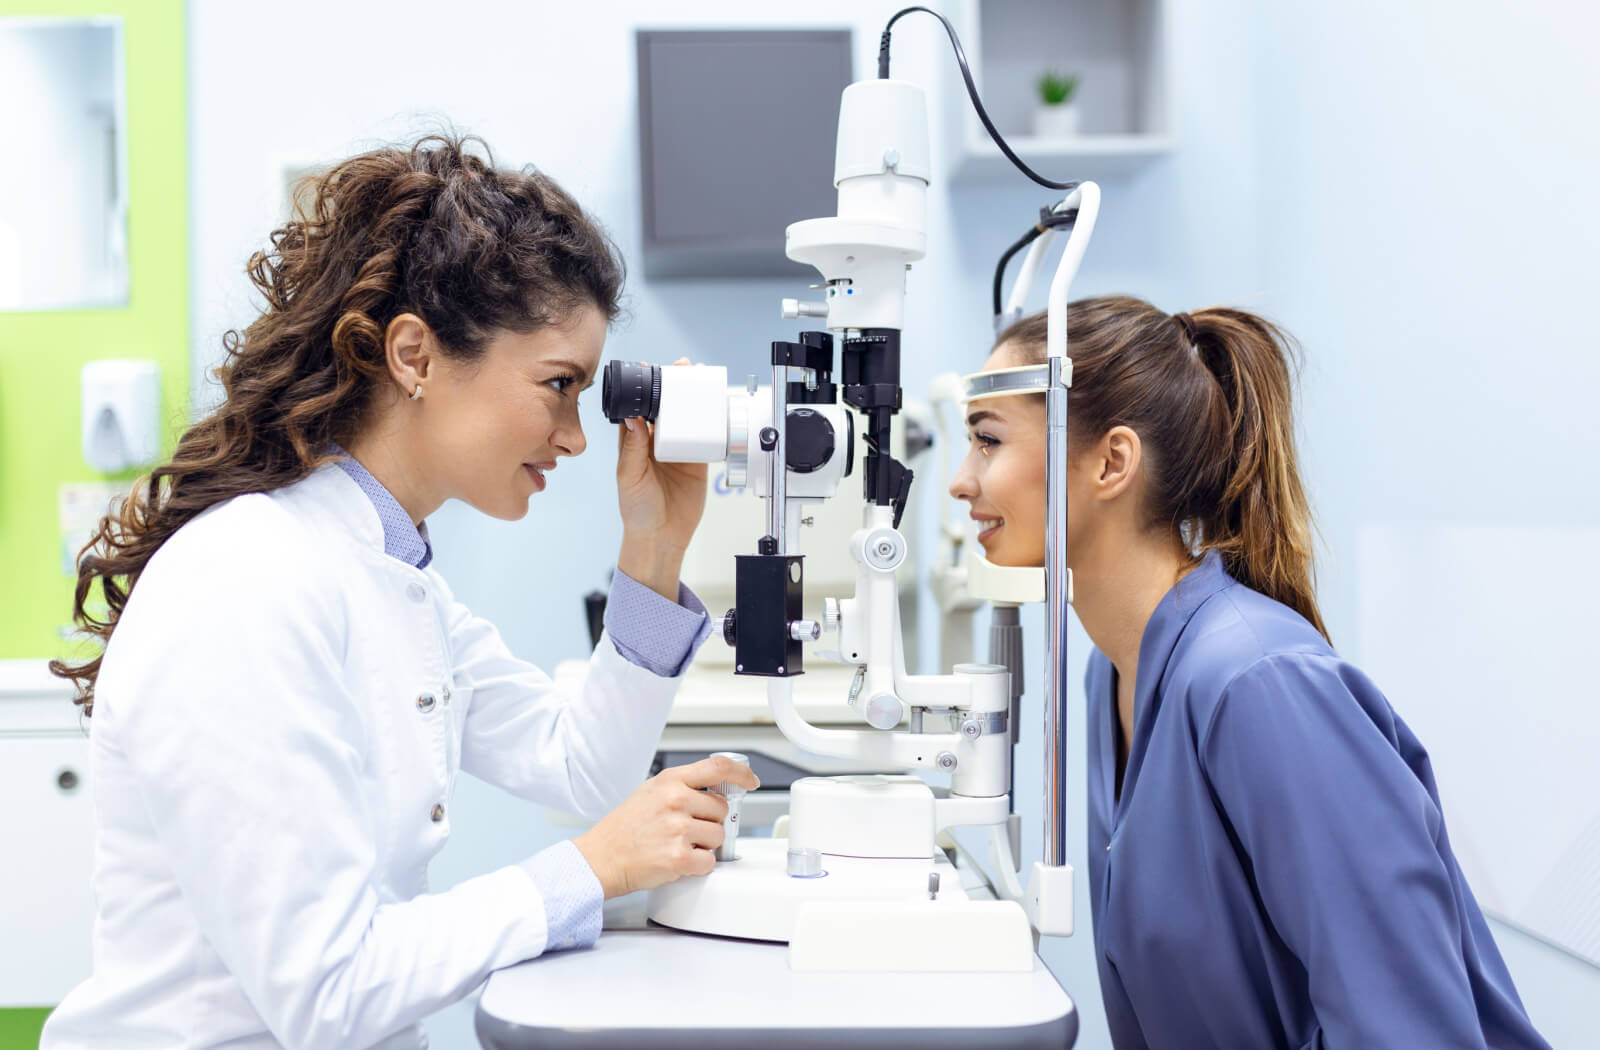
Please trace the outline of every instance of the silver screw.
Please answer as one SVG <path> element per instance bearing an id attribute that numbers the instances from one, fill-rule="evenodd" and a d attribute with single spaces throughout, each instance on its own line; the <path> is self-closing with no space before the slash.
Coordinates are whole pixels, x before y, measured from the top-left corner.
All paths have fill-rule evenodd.
<path id="1" fill-rule="evenodd" d="M 951 751 L 942 751 L 936 757 L 936 761 L 938 768 L 946 772 L 953 771 L 957 766 L 958 762 L 956 757 Z"/>
<path id="2" fill-rule="evenodd" d="M 974 718 L 970 718 L 962 722 L 961 731 L 963 735 L 972 740 L 978 739 L 982 734 L 982 725 L 980 721 Z"/>
<path id="3" fill-rule="evenodd" d="M 736 671 L 741 672 L 745 669 L 742 664 L 736 664 Z"/>
<path id="4" fill-rule="evenodd" d="M 928 880 L 928 889 L 929 899 L 936 899 L 940 889 L 941 878 L 939 872 L 930 872 Z"/>
<path id="5" fill-rule="evenodd" d="M 781 674 L 785 672 L 785 668 L 783 665 L 779 665 L 776 669 L 777 673 Z"/>

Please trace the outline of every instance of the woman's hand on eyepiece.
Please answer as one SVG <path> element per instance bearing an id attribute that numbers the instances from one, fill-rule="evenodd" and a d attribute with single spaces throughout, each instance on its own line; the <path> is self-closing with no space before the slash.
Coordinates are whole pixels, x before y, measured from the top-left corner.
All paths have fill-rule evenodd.
<path id="1" fill-rule="evenodd" d="M 653 455 L 653 429 L 644 419 L 631 419 L 618 426 L 619 440 L 617 482 L 624 537 L 617 567 L 629 576 L 672 600 L 677 600 L 678 575 L 684 553 L 703 514 L 707 492 L 707 468 L 705 464 L 659 462 Z M 674 365 L 689 365 L 688 359 L 680 358 Z"/>

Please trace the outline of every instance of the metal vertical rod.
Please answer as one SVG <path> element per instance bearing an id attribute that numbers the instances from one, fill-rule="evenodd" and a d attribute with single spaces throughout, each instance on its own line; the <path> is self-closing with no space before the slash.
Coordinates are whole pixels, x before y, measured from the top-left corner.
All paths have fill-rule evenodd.
<path id="1" fill-rule="evenodd" d="M 1063 375 L 1068 362 L 1063 355 L 1048 358 L 1049 382 L 1047 393 L 1047 490 L 1048 524 L 1046 538 L 1046 654 L 1044 692 L 1044 774 L 1046 785 L 1043 863 L 1057 867 L 1067 863 L 1066 848 L 1067 779 L 1065 765 L 1066 726 L 1064 721 L 1067 650 L 1068 547 L 1066 466 L 1068 406 L 1068 390 Z"/>
<path id="2" fill-rule="evenodd" d="M 783 554 L 788 553 L 786 510 L 786 433 L 788 365 L 774 364 L 772 370 L 772 426 L 776 433 L 776 443 L 770 455 L 769 466 L 769 495 L 767 511 L 768 533 L 776 542 L 776 553 Z"/>

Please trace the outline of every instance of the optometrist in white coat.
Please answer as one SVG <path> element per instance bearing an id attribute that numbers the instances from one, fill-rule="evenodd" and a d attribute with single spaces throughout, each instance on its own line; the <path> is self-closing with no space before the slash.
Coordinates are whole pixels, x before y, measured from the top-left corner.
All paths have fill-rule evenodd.
<path id="1" fill-rule="evenodd" d="M 89 719 L 96 818 L 94 972 L 46 1022 L 43 1048 L 414 1048 L 427 1046 L 420 1020 L 472 991 L 496 968 L 596 939 L 602 899 L 711 869 L 726 804 L 700 789 L 727 779 L 755 787 L 749 768 L 716 758 L 644 779 L 681 671 L 710 628 L 704 610 L 676 574 L 705 502 L 705 468 L 657 463 L 642 419 L 619 429 L 617 477 L 623 536 L 606 625 L 581 692 L 564 696 L 541 671 L 511 655 L 495 628 L 456 601 L 432 562 L 424 518 L 452 497 L 502 519 L 520 518 L 558 460 L 585 450 L 576 396 L 595 376 L 621 281 L 613 247 L 572 200 L 544 175 L 499 171 L 450 138 L 361 155 L 336 166 L 317 186 L 315 209 L 274 234 L 274 250 L 252 261 L 252 278 L 268 303 L 220 369 L 226 400 L 184 435 L 173 457 L 103 529 L 80 565 L 79 621 L 107 643 L 102 660 L 58 667 L 78 681 Z M 599 819 L 594 828 L 520 863 L 430 894 L 426 866 L 449 837 L 453 784 L 462 769 L 519 796 Z M 83 607 L 93 584 L 107 588 L 111 613 Z"/>

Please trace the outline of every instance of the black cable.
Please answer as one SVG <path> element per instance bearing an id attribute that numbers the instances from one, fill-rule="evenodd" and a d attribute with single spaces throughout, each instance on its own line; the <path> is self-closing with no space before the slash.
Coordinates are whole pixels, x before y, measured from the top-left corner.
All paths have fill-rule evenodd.
<path id="1" fill-rule="evenodd" d="M 895 22 L 905 15 L 914 12 L 925 12 L 939 19 L 946 30 L 954 50 L 968 94 L 983 125 L 1004 155 L 1022 172 L 1034 181 L 1048 188 L 1060 190 L 1072 190 L 1080 184 L 1074 181 L 1060 182 L 1047 179 L 1035 172 L 1015 154 L 995 127 L 980 99 L 962 46 L 952 25 L 944 15 L 920 5 L 902 9 L 890 18 L 881 36 L 878 60 L 878 79 L 889 79 L 889 52 L 891 32 Z"/>
<path id="2" fill-rule="evenodd" d="M 1076 208 L 1060 214 L 1047 208 L 1041 210 L 1041 218 L 1033 227 L 1007 249 L 1000 258 L 993 277 L 992 299 L 994 317 L 1000 317 L 1003 308 L 1002 295 L 1003 281 L 1006 269 L 1013 257 L 1049 229 L 1071 228 L 1078 215 Z"/>

